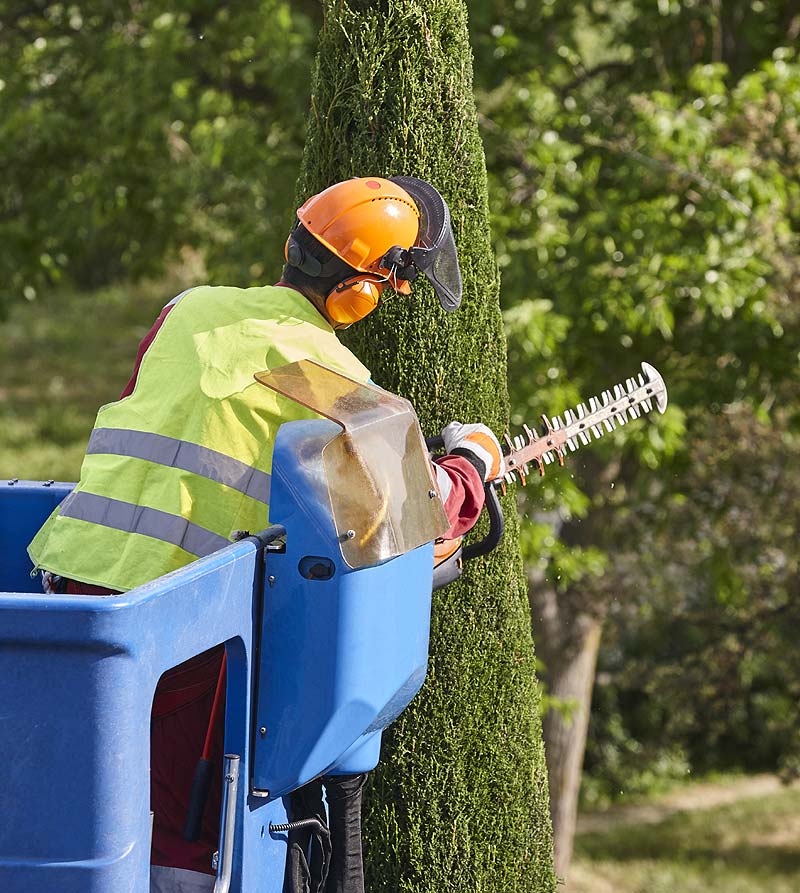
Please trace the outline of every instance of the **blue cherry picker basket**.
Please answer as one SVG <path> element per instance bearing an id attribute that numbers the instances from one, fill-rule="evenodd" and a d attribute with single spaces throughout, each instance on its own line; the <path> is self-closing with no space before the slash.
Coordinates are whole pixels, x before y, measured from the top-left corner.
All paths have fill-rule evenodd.
<path id="1" fill-rule="evenodd" d="M 269 827 L 286 821 L 285 795 L 319 775 L 368 771 L 378 763 L 381 731 L 403 710 L 422 684 L 426 672 L 434 540 L 445 524 L 416 419 L 408 404 L 370 385 L 361 385 L 304 361 L 259 379 L 279 394 L 308 406 L 311 419 L 284 424 L 276 439 L 271 481 L 270 528 L 119 596 L 43 595 L 25 550 L 39 526 L 72 488 L 68 483 L 0 482 L 0 753 L 0 889 L 6 893 L 148 893 L 150 856 L 149 749 L 150 710 L 159 676 L 170 668 L 224 641 L 227 653 L 226 752 L 237 757 L 238 780 L 228 779 L 229 821 L 222 821 L 217 888 L 246 893 L 279 893 L 283 888 L 287 837 Z"/>

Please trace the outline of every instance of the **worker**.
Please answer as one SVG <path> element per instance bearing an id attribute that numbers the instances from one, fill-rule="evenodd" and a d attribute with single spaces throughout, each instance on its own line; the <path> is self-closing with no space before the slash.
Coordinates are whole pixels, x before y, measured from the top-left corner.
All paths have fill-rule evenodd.
<path id="1" fill-rule="evenodd" d="M 445 310 L 455 310 L 461 301 L 461 279 L 447 205 L 434 186 L 412 177 L 365 177 L 337 183 L 302 204 L 286 244 L 284 273 L 277 285 L 244 289 L 202 286 L 183 292 L 166 305 L 139 347 L 134 371 L 119 400 L 100 408 L 76 487 L 47 521 L 28 548 L 35 567 L 42 569 L 46 591 L 88 594 L 122 593 L 227 545 L 234 531 L 257 531 L 268 526 L 269 478 L 275 433 L 283 422 L 300 417 L 253 379 L 254 374 L 305 358 L 364 382 L 370 373 L 334 334 L 372 313 L 389 289 L 404 296 L 419 273 L 428 278 Z M 151 727 L 151 807 L 153 814 L 151 892 L 204 891 L 213 888 L 212 858 L 219 834 L 221 778 L 215 778 L 198 840 L 186 841 L 183 835 L 194 768 L 204 744 L 221 766 L 223 723 L 208 727 L 225 647 L 221 645 L 163 674 L 155 693 Z M 474 525 L 482 509 L 484 483 L 503 473 L 502 449 L 488 427 L 453 422 L 443 431 L 447 455 L 436 461 L 436 477 L 450 526 L 447 539 L 459 538 Z M 354 890 L 363 880 L 344 883 L 342 866 L 331 872 L 328 890 Z M 362 779 L 343 780 L 340 795 L 360 797 Z M 329 802 L 337 797 L 332 779 Z"/>

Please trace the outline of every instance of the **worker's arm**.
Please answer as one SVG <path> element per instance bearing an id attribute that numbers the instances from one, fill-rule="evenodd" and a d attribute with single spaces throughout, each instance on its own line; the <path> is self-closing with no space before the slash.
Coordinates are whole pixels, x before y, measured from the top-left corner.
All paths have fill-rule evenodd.
<path id="1" fill-rule="evenodd" d="M 445 539 L 454 539 L 468 532 L 476 523 L 484 505 L 484 483 L 502 477 L 504 465 L 501 447 L 492 431 L 482 424 L 465 425 L 459 422 L 452 422 L 442 432 L 447 455 L 435 461 L 434 465 L 441 497 L 451 526 L 444 536 Z"/>
<path id="2" fill-rule="evenodd" d="M 466 533 L 475 525 L 482 510 L 484 502 L 484 482 L 476 469 L 466 458 L 456 455 L 447 455 L 434 461 L 434 468 L 440 493 L 448 520 L 451 526 L 445 535 L 445 539 L 454 539 Z"/>

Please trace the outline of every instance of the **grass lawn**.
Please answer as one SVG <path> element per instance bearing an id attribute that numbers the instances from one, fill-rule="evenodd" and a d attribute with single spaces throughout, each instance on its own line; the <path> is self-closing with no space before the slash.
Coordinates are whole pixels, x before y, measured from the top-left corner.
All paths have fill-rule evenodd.
<path id="1" fill-rule="evenodd" d="M 138 345 L 165 303 L 185 287 L 178 281 L 134 286 L 116 286 L 90 293 L 67 291 L 55 292 L 29 303 L 23 302 L 12 307 L 8 318 L 0 325 L 0 481 L 6 478 L 76 480 L 97 409 L 104 403 L 117 399 L 131 373 Z"/>
<path id="2" fill-rule="evenodd" d="M 731 893 L 796 893 L 800 890 L 800 789 L 791 788 L 761 797 L 753 797 L 720 807 L 678 812 L 660 822 L 649 824 L 619 824 L 604 831 L 581 835 L 576 839 L 575 857 L 564 893 Z"/>

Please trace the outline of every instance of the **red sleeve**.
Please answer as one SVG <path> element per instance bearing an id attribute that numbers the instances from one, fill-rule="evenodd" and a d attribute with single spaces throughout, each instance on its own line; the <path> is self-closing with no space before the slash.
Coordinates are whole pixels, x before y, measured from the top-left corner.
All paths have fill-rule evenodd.
<path id="1" fill-rule="evenodd" d="M 445 539 L 454 539 L 468 532 L 476 523 L 484 505 L 484 482 L 475 467 L 465 458 L 455 455 L 448 455 L 434 461 L 434 465 L 446 513 L 451 526 L 445 535 Z"/>
<path id="2" fill-rule="evenodd" d="M 169 312 L 173 309 L 175 303 L 171 303 L 163 308 L 157 319 L 140 344 L 138 350 L 132 374 L 119 399 L 122 399 L 130 395 L 134 389 L 143 357 Z"/>

